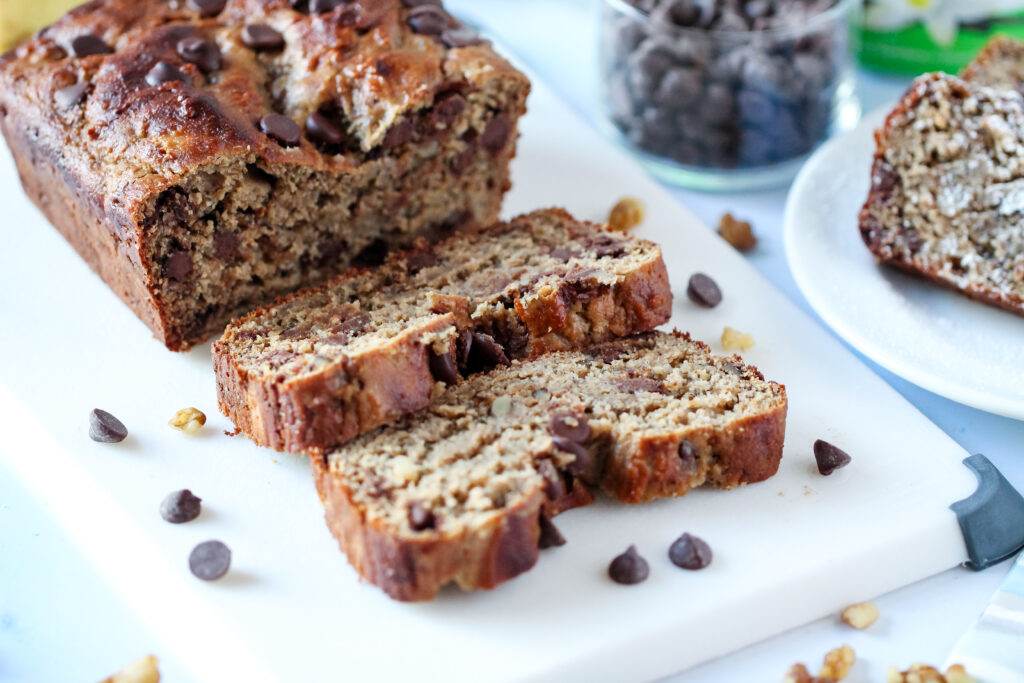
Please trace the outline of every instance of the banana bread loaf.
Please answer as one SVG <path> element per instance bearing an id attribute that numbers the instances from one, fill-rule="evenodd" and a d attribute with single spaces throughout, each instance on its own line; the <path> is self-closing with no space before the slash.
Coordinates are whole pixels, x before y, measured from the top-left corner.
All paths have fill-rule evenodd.
<path id="1" fill-rule="evenodd" d="M 422 242 L 416 249 L 391 256 L 384 266 L 348 273 L 321 287 L 299 292 L 232 323 L 213 347 L 220 408 L 241 431 L 261 445 L 296 452 L 338 445 L 358 434 L 426 406 L 438 382 L 455 383 L 461 375 L 550 351 L 576 348 L 651 329 L 670 319 L 672 296 L 660 249 L 654 244 L 576 221 L 562 210 L 542 210 L 467 236 L 455 236 L 435 247 Z"/>
<path id="2" fill-rule="evenodd" d="M 378 263 L 387 250 L 494 222 L 509 181 L 508 172 L 529 82 L 466 27 L 458 24 L 437 3 L 400 0 L 96 0 L 77 8 L 0 60 L 0 123 L 29 196 L 93 268 L 169 349 L 183 350 L 220 331 L 230 318 L 302 285 L 316 284 L 356 263 Z"/>
<path id="3" fill-rule="evenodd" d="M 962 71 L 961 78 L 969 83 L 1005 90 L 1013 90 L 1024 94 L 1024 42 L 1005 36 L 994 36 Z"/>
<path id="4" fill-rule="evenodd" d="M 491 588 L 533 567 L 539 548 L 562 540 L 549 519 L 557 513 L 592 501 L 592 488 L 600 488 L 628 504 L 682 494 L 699 485 L 729 488 L 766 479 L 776 472 L 782 455 L 787 407 L 786 390 L 737 358 L 714 357 L 705 345 L 681 334 L 652 333 L 606 343 L 582 352 L 561 352 L 479 374 L 440 396 L 428 408 L 354 440 L 342 448 L 313 459 L 317 488 L 326 509 L 327 523 L 356 571 L 396 600 L 429 600 L 449 581 L 466 589 Z"/>
<path id="5" fill-rule="evenodd" d="M 928 74 L 917 79 L 875 136 L 877 143 L 869 195 L 860 213 L 860 232 L 865 243 L 879 261 L 919 275 L 971 297 L 1024 315 L 1024 100 L 1016 92 L 973 85 L 946 74 Z"/>

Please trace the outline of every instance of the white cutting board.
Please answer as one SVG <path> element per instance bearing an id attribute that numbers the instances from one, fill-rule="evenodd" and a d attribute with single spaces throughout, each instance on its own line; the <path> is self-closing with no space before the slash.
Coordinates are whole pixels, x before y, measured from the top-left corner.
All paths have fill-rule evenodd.
<path id="1" fill-rule="evenodd" d="M 0 251 L 0 457 L 37 493 L 83 551 L 163 641 L 162 646 L 202 681 L 529 680 L 643 681 L 666 675 L 958 564 L 967 557 L 950 504 L 974 491 L 974 477 L 959 463 L 966 453 L 783 296 L 617 149 L 603 140 L 536 79 L 506 214 L 558 204 L 584 218 L 601 219 L 616 200 L 628 194 L 645 200 L 649 216 L 638 234 L 662 243 L 676 297 L 673 322 L 716 347 L 725 324 L 754 334 L 758 345 L 744 356 L 789 389 L 790 413 L 783 467 L 773 480 L 732 492 L 698 491 L 678 500 L 628 507 L 607 501 L 558 517 L 568 545 L 543 552 L 535 569 L 492 592 L 447 591 L 430 605 L 392 603 L 376 587 L 358 582 L 322 521 L 308 466 L 301 457 L 274 454 L 222 433 L 231 426 L 217 411 L 208 346 L 184 355 L 168 353 L 90 271 L 22 195 L 9 154 L 0 149 L 0 192 L 4 247 Z M 234 551 L 232 573 L 218 583 L 202 583 L 188 574 L 187 557 L 192 546 L 211 537 L 224 540 Z M 678 570 L 666 559 L 667 546 L 685 530 L 703 536 L 714 549 L 714 563 L 701 573 Z M 651 563 L 650 580 L 627 588 L 608 581 L 607 562 L 633 542 Z M 204 499 L 204 514 L 190 525 L 168 525 L 156 513 L 164 494 L 186 486 Z M 94 444 L 87 436 L 87 413 L 98 406 L 122 418 L 132 435 L 121 445 Z M 686 280 L 697 269 L 715 277 L 726 298 L 715 310 L 698 309 L 685 298 Z M 852 453 L 854 463 L 826 479 L 817 474 L 810 449 L 815 438 L 827 439 Z M 211 418 L 201 436 L 187 437 L 165 425 L 176 410 L 194 404 Z M 82 638 L 103 638 L 102 630 L 88 632 L 84 614 Z"/>

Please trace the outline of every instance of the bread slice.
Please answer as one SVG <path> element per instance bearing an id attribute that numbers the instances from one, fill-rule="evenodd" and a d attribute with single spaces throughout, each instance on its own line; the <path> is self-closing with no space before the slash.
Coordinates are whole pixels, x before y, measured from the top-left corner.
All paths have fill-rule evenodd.
<path id="1" fill-rule="evenodd" d="M 327 523 L 356 571 L 397 601 L 430 600 L 449 581 L 466 589 L 491 588 L 531 568 L 537 560 L 539 547 L 559 538 L 549 519 L 561 511 L 592 502 L 592 489 L 599 488 L 628 504 L 682 494 L 700 485 L 729 488 L 766 479 L 777 471 L 783 448 L 787 402 L 784 386 L 764 380 L 759 372 L 736 357 L 719 357 L 685 334 L 653 333 L 606 343 L 585 351 L 556 353 L 475 376 L 439 397 L 426 409 L 356 439 L 340 449 L 313 459 L 317 488 L 325 506 Z"/>
<path id="2" fill-rule="evenodd" d="M 994 36 L 968 65 L 962 70 L 961 79 L 977 85 L 1024 93 L 1024 42 L 1005 36 Z"/>
<path id="3" fill-rule="evenodd" d="M 928 74 L 917 79 L 876 134 L 877 145 L 869 194 L 859 216 L 859 227 L 864 242 L 880 262 L 914 273 L 984 302 L 1024 315 L 1024 100 L 1018 94 L 969 84 L 958 78 L 943 74 Z"/>
<path id="4" fill-rule="evenodd" d="M 551 351 L 577 348 L 650 329 L 670 319 L 672 296 L 659 246 L 577 221 L 562 210 L 544 210 L 498 224 L 477 235 L 454 237 L 434 248 L 424 242 L 416 249 L 394 256 L 381 268 L 351 272 L 320 288 L 299 292 L 231 324 L 213 348 L 220 408 L 242 432 L 261 445 L 292 452 L 335 446 L 365 431 L 426 406 L 439 382 L 453 383 L 463 374 Z"/>

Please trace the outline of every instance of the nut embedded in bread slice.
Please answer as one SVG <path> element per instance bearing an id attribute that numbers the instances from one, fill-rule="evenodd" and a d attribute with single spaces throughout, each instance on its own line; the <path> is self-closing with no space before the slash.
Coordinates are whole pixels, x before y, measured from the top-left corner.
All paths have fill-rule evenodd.
<path id="1" fill-rule="evenodd" d="M 777 470 L 783 450 L 787 401 L 784 387 L 768 380 L 737 357 L 714 356 L 705 345 L 684 335 L 655 332 L 605 343 L 584 351 L 559 352 L 479 374 L 438 397 L 428 408 L 351 441 L 343 447 L 313 459 L 317 487 L 326 508 L 326 520 L 350 562 L 361 575 L 399 601 L 430 600 L 449 581 L 468 589 L 493 587 L 529 569 L 536 562 L 543 520 L 591 501 L 597 488 L 628 504 L 684 494 L 699 485 L 729 488 L 770 478 Z"/>

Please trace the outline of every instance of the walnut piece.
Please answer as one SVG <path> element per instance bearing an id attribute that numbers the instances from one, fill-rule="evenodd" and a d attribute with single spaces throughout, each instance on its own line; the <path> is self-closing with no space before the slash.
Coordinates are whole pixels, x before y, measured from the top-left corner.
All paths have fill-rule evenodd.
<path id="1" fill-rule="evenodd" d="M 725 350 L 741 350 L 745 351 L 754 347 L 755 343 L 754 338 L 751 334 L 743 333 L 728 326 L 724 328 L 721 338 L 721 342 Z"/>
<path id="2" fill-rule="evenodd" d="M 850 605 L 842 612 L 841 618 L 843 622 L 858 630 L 863 630 L 869 627 L 879 618 L 879 610 L 873 603 L 867 602 Z"/>
<path id="3" fill-rule="evenodd" d="M 611 211 L 608 220 L 609 227 L 613 230 L 620 232 L 627 232 L 643 222 L 645 216 L 646 210 L 644 203 L 638 199 L 630 197 L 625 197 L 617 202 Z"/>
<path id="4" fill-rule="evenodd" d="M 206 422 L 206 417 L 203 412 L 194 407 L 190 407 L 178 411 L 172 419 L 167 423 L 172 427 L 188 434 L 195 434 Z"/>
<path id="5" fill-rule="evenodd" d="M 753 234 L 751 225 L 749 222 L 736 219 L 731 213 L 726 213 L 721 217 L 718 229 L 719 235 L 735 248 L 741 252 L 745 252 L 753 249 L 757 244 L 757 237 Z"/>
<path id="6" fill-rule="evenodd" d="M 812 676 L 805 665 L 801 663 L 794 664 L 789 670 L 782 683 L 836 683 L 846 677 L 855 661 L 855 654 L 852 648 L 845 645 L 830 651 L 825 655 L 823 667 L 816 676 Z"/>
<path id="7" fill-rule="evenodd" d="M 915 663 L 907 671 L 901 671 L 895 666 L 890 667 L 886 676 L 886 683 L 977 683 L 976 679 L 970 676 L 962 665 L 951 665 L 945 674 L 934 667 L 920 663 Z"/>
<path id="8" fill-rule="evenodd" d="M 159 661 L 154 655 L 147 655 L 132 662 L 117 673 L 101 681 L 101 683 L 159 683 L 160 679 L 160 674 L 158 668 Z"/>

